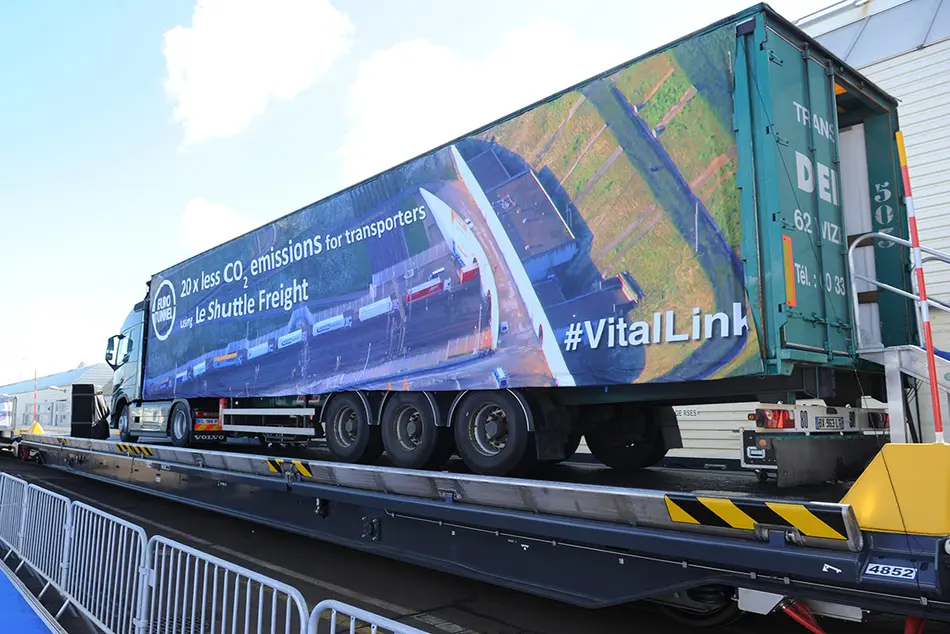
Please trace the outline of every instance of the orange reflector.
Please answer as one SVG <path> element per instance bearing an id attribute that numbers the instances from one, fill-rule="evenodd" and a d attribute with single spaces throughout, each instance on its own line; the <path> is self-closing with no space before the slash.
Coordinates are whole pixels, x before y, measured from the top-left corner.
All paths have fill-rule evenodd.
<path id="1" fill-rule="evenodd" d="M 791 307 L 796 307 L 797 303 L 796 287 L 794 275 L 794 265 L 792 243 L 792 238 L 786 235 L 782 237 L 783 243 L 783 251 L 785 272 L 786 304 Z"/>
<path id="2" fill-rule="evenodd" d="M 847 91 L 846 89 L 837 83 L 835 83 L 835 96 L 846 93 Z"/>

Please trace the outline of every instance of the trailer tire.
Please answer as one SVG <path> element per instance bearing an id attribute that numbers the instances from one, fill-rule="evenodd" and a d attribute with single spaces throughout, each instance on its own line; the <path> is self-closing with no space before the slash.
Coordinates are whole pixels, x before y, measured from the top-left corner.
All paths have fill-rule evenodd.
<path id="1" fill-rule="evenodd" d="M 129 410 L 128 406 L 124 401 L 119 405 L 119 410 L 117 416 L 117 426 L 120 440 L 124 443 L 132 443 L 137 442 L 139 436 L 131 435 L 129 427 Z"/>
<path id="2" fill-rule="evenodd" d="M 194 424 L 192 418 L 191 408 L 185 402 L 177 402 L 172 407 L 169 416 L 169 435 L 174 446 L 182 448 L 186 448 L 191 444 Z"/>
<path id="3" fill-rule="evenodd" d="M 387 454 L 396 467 L 411 469 L 436 469 L 442 466 L 451 456 L 454 450 L 454 440 L 451 428 L 438 426 L 432 405 L 424 393 L 393 393 L 386 402 L 381 415 L 380 426 L 382 442 Z"/>
<path id="4" fill-rule="evenodd" d="M 655 409 L 643 408 L 618 407 L 613 420 L 594 430 L 586 432 L 585 436 L 589 450 L 596 459 L 605 465 L 619 471 L 636 471 L 654 465 L 661 461 L 668 452 L 663 438 L 661 423 L 662 417 Z M 631 435 L 624 428 L 629 422 L 629 416 L 641 416 L 646 419 L 640 422 L 643 427 L 642 437 L 634 441 L 630 440 Z"/>
<path id="5" fill-rule="evenodd" d="M 333 396 L 327 408 L 325 419 L 327 448 L 336 460 L 352 464 L 372 464 L 380 457 L 384 449 L 379 426 L 370 426 L 363 401 L 356 394 L 344 393 Z"/>
<path id="6" fill-rule="evenodd" d="M 505 476 L 518 474 L 533 465 L 535 460 L 532 435 L 529 431 L 527 416 L 520 401 L 508 391 L 478 391 L 467 394 L 458 405 L 454 414 L 453 427 L 457 453 L 473 472 L 483 475 Z M 504 444 L 501 448 L 497 447 L 503 438 Z"/>

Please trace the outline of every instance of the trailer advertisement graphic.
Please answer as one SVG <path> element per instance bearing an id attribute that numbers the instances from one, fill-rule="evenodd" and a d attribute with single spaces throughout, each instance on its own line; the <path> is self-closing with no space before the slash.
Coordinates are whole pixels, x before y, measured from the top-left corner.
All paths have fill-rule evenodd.
<path id="1" fill-rule="evenodd" d="M 726 26 L 635 63 L 347 191 L 289 215 L 155 276 L 151 281 L 145 398 L 296 395 L 348 389 L 487 389 L 499 387 L 620 384 L 698 380 L 760 373 L 762 366 L 738 253 L 741 240 L 731 74 L 735 43 L 734 28 Z"/>

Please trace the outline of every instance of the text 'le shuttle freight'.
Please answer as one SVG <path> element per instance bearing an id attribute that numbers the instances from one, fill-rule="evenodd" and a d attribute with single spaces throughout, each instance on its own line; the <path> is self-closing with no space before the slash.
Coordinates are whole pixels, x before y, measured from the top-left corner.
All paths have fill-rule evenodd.
<path id="1" fill-rule="evenodd" d="M 654 312 L 652 324 L 645 321 L 628 322 L 622 318 L 611 317 L 572 323 L 567 329 L 563 341 L 565 352 L 575 351 L 585 342 L 590 349 L 636 346 L 665 343 L 673 343 L 718 338 L 740 337 L 748 331 L 747 316 L 743 314 L 743 305 L 735 301 L 732 306 L 732 317 L 722 312 L 702 315 L 699 307 L 693 308 L 690 330 L 677 332 L 676 316 L 674 311 Z"/>

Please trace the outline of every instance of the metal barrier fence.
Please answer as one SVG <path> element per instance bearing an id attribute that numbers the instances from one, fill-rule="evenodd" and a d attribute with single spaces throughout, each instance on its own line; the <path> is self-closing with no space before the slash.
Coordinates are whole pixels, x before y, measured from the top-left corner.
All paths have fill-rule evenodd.
<path id="1" fill-rule="evenodd" d="M 20 547 L 20 533 L 23 520 L 23 505 L 26 495 L 28 482 L 4 473 L 0 473 L 0 542 L 7 550 L 3 554 L 4 560 Z"/>
<path id="2" fill-rule="evenodd" d="M 390 632 L 394 634 L 425 634 L 423 631 L 350 605 L 334 600 L 324 600 L 317 605 L 311 614 L 308 625 L 308 634 L 321 634 L 321 623 L 327 622 L 326 633 L 331 634 L 339 630 L 341 626 L 351 633 L 368 628 L 374 634 L 385 632 Z"/>
<path id="3" fill-rule="evenodd" d="M 27 488 L 20 533 L 20 542 L 17 552 L 22 560 L 16 570 L 27 564 L 46 581 L 46 584 L 39 596 L 41 597 L 51 585 L 62 588 L 68 562 L 69 544 L 72 510 L 71 501 L 64 496 L 31 484 Z"/>
<path id="4" fill-rule="evenodd" d="M 386 631 L 395 634 L 426 634 L 420 630 L 334 600 L 323 601 L 310 613 L 300 591 L 279 581 L 157 535 L 146 541 L 145 531 L 138 525 L 0 472 L 0 544 L 9 549 L 2 557 L 18 556 L 17 573 L 25 566 L 46 582 L 40 596 L 53 586 L 65 600 L 56 616 L 57 620 L 71 606 L 104 634 L 230 633 L 235 634 L 319 634 L 320 623 L 328 619 L 329 632 L 336 631 L 338 622 L 346 621 L 349 633 L 368 626 L 373 633 Z"/>
<path id="5" fill-rule="evenodd" d="M 141 603 L 144 597 L 145 563 L 147 536 L 142 528 L 80 502 L 73 502 L 71 550 L 62 590 L 67 599 L 97 626 L 104 631 L 116 634 L 133 634 L 140 616 Z"/>
<path id="6" fill-rule="evenodd" d="M 147 622 L 146 634 L 173 631 L 224 632 L 250 634 L 306 633 L 308 618 L 306 602 L 298 589 L 242 567 L 159 536 L 153 536 L 148 544 L 147 560 L 150 573 L 149 585 L 144 603 Z"/>

